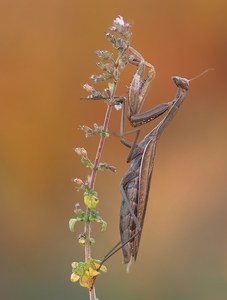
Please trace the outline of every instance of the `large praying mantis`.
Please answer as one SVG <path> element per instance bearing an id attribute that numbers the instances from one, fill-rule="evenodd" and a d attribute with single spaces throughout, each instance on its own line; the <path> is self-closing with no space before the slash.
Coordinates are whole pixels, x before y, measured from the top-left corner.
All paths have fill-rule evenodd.
<path id="1" fill-rule="evenodd" d="M 116 245 L 104 258 L 102 263 L 120 249 L 122 248 L 123 254 L 123 263 L 127 263 L 129 267 L 132 261 L 136 259 L 138 252 L 141 235 L 145 216 L 149 193 L 151 179 L 153 168 L 157 141 L 165 128 L 173 118 L 184 99 L 189 87 L 189 80 L 176 76 L 172 78 L 177 87 L 177 92 L 175 97 L 172 101 L 159 105 L 152 109 L 144 113 L 139 113 L 148 94 L 149 89 L 155 75 L 155 71 L 153 66 L 149 64 L 136 52 L 139 61 L 137 71 L 134 75 L 129 88 L 128 105 L 128 118 L 133 127 L 136 127 L 149 122 L 166 112 L 167 113 L 161 122 L 150 131 L 138 145 L 136 143 L 139 133 L 139 129 L 136 129 L 136 135 L 133 143 L 125 140 L 124 137 L 128 132 L 124 132 L 124 122 L 125 100 L 122 101 L 122 111 L 120 135 L 120 139 L 123 144 L 131 148 L 127 161 L 131 163 L 130 168 L 123 177 L 120 188 L 123 199 L 122 200 L 120 216 L 120 226 L 121 242 Z M 146 80 L 143 79 L 145 66 L 151 67 Z"/>
<path id="2" fill-rule="evenodd" d="M 177 91 L 173 100 L 169 102 L 161 104 L 144 113 L 140 113 L 145 100 L 146 100 L 150 87 L 155 75 L 155 70 L 153 66 L 145 61 L 138 52 L 131 48 L 130 50 L 138 57 L 133 62 L 138 68 L 132 79 L 129 89 L 128 102 L 128 110 L 127 117 L 133 127 L 136 127 L 145 124 L 166 113 L 165 117 L 149 132 L 139 144 L 136 144 L 139 135 L 140 129 L 124 132 L 125 98 L 120 98 L 119 102 L 122 104 L 122 110 L 120 134 L 120 141 L 131 150 L 128 156 L 127 162 L 131 162 L 130 168 L 125 174 L 122 179 L 120 186 L 122 197 L 120 216 L 120 229 L 121 241 L 111 251 L 107 253 L 101 263 L 102 264 L 121 248 L 123 253 L 123 263 L 128 264 L 127 269 L 128 271 L 132 262 L 136 260 L 139 248 L 140 241 L 147 205 L 150 187 L 150 183 L 153 170 L 157 142 L 164 130 L 175 115 L 184 100 L 189 87 L 189 82 L 199 77 L 211 69 L 206 70 L 197 76 L 189 80 L 178 76 L 173 76 L 172 79 L 177 87 Z M 125 141 L 124 135 L 135 131 L 136 133 L 134 142 Z M 150 68 L 146 79 L 143 79 L 145 66 Z"/>

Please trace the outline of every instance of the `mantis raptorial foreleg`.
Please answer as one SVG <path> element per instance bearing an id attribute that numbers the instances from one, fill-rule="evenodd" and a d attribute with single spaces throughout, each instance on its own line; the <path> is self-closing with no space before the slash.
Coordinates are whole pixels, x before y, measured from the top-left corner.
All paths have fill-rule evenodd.
<path id="1" fill-rule="evenodd" d="M 127 159 L 127 163 L 131 161 L 131 157 L 132 153 L 136 150 L 134 150 L 137 146 L 137 141 L 139 136 L 140 130 L 138 128 L 128 131 L 125 132 L 124 128 L 124 124 L 125 116 L 124 118 L 125 112 L 125 98 L 122 102 L 122 111 L 121 118 L 120 135 L 120 139 L 121 143 L 130 148 L 131 148 Z M 153 119 L 152 120 L 160 116 L 160 109 L 162 110 L 161 114 L 163 114 L 167 110 L 166 108 L 168 104 L 168 109 L 170 108 L 173 103 L 171 100 L 170 102 L 159 105 L 153 109 L 152 108 L 149 112 Z M 131 133 L 135 133 L 135 137 L 133 142 L 130 142 L 125 139 L 124 136 Z M 165 109 L 165 111 L 164 112 L 163 105 Z"/>
<path id="2" fill-rule="evenodd" d="M 146 112 L 141 113 L 141 110 L 146 100 L 152 84 L 156 74 L 154 66 L 149 63 L 145 61 L 141 54 L 131 47 L 129 49 L 136 57 L 138 64 L 138 68 L 132 79 L 129 87 L 128 98 L 128 112 L 127 116 L 132 126 L 135 127 L 148 123 L 167 111 L 171 104 L 169 103 L 165 103 L 157 106 L 151 109 Z M 144 78 L 145 70 L 146 65 L 149 69 L 146 79 Z"/>
<path id="3" fill-rule="evenodd" d="M 164 113 L 171 107 L 171 102 L 164 103 L 157 106 L 147 111 L 142 113 L 140 112 L 148 95 L 150 88 L 155 77 L 155 70 L 154 66 L 145 61 L 143 57 L 136 50 L 129 46 L 129 51 L 134 55 L 131 61 L 131 63 L 136 65 L 138 68 L 136 72 L 133 76 L 129 87 L 128 96 L 128 106 L 127 117 L 133 127 L 137 127 L 147 123 L 162 115 Z M 125 104 L 123 100 L 123 111 L 121 123 L 120 138 L 121 142 L 126 146 L 132 149 L 129 154 L 127 161 L 128 163 L 130 160 L 130 156 L 135 146 L 139 136 L 140 129 L 136 128 L 127 132 L 124 131 L 124 119 Z M 124 135 L 135 132 L 135 136 L 133 144 L 129 142 L 124 139 Z M 144 78 L 145 71 L 145 67 L 149 67 L 149 70 L 146 78 Z"/>

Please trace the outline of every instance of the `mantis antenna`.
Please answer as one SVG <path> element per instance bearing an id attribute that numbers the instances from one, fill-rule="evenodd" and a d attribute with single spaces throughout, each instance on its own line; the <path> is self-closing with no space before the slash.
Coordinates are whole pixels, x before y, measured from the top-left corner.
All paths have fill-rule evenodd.
<path id="1" fill-rule="evenodd" d="M 188 81 L 192 81 L 202 76 L 208 72 L 210 71 L 214 71 L 216 69 L 212 68 L 208 68 L 210 69 L 207 69 L 194 77 L 188 80 Z"/>

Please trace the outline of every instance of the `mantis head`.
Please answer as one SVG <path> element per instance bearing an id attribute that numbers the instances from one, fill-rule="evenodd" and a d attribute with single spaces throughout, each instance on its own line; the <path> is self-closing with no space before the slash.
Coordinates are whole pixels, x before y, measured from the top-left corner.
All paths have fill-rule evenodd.
<path id="1" fill-rule="evenodd" d="M 173 76 L 172 79 L 177 86 L 178 87 L 183 89 L 187 91 L 189 87 L 189 80 L 185 78 L 182 78 L 178 76 Z"/>
<path id="2" fill-rule="evenodd" d="M 208 68 L 210 69 L 207 69 L 201 73 L 194 77 L 188 80 L 189 79 L 178 77 L 180 76 L 173 76 L 172 79 L 177 86 L 178 87 L 183 89 L 187 91 L 189 87 L 189 82 L 198 78 L 202 76 L 208 72 L 210 71 L 214 71 L 214 69 L 212 68 Z"/>

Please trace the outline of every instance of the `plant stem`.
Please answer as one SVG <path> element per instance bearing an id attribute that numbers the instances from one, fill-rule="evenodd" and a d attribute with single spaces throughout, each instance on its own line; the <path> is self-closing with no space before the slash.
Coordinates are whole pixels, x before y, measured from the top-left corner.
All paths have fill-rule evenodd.
<path id="1" fill-rule="evenodd" d="M 101 136 L 98 147 L 94 164 L 94 166 L 92 170 L 91 179 L 90 177 L 89 187 L 90 189 L 94 189 L 96 176 L 97 174 L 97 169 L 101 156 L 104 146 L 105 139 L 106 137 Z M 107 131 L 108 126 L 110 119 L 112 109 L 112 105 L 108 104 L 104 121 L 103 130 L 103 131 Z M 85 261 L 89 261 L 88 260 L 91 256 L 91 248 L 89 243 L 86 243 L 85 248 Z M 86 222 L 85 225 L 85 233 L 89 242 L 91 230 L 90 222 Z M 90 300 L 96 300 L 95 286 L 93 284 L 92 289 L 89 290 Z M 86 210 L 86 214 L 89 215 L 90 211 L 91 210 L 87 208 Z"/>
<path id="2" fill-rule="evenodd" d="M 118 56 L 118 57 L 115 63 L 114 72 L 114 76 L 113 87 L 110 99 L 107 108 L 102 130 L 107 133 L 112 110 L 115 95 L 118 82 L 119 78 L 119 71 L 118 69 L 119 65 L 119 61 L 122 56 L 127 49 L 126 47 Z M 99 164 L 102 152 L 104 147 L 104 143 L 106 138 L 105 136 L 101 136 L 96 154 L 95 160 L 90 179 L 89 184 L 89 189 L 94 189 L 96 177 L 97 175 L 97 168 Z M 87 262 L 91 256 L 91 247 L 89 241 L 90 241 L 91 227 L 90 222 L 86 222 L 84 230 L 87 242 L 86 241 L 85 250 L 85 261 Z M 95 286 L 93 285 L 91 289 L 89 291 L 90 300 L 96 300 Z M 90 214 L 90 210 L 88 207 L 86 210 L 86 214 L 88 215 Z"/>

